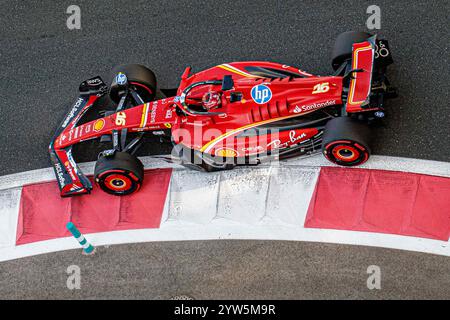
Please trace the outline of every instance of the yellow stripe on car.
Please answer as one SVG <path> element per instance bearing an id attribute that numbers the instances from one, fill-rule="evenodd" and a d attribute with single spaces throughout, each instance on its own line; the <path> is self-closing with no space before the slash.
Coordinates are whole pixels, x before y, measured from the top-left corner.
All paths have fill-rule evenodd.
<path id="1" fill-rule="evenodd" d="M 364 102 L 366 100 L 360 101 L 353 101 L 354 92 L 356 84 L 356 79 L 352 79 L 351 82 L 349 96 L 349 98 L 347 102 L 348 103 L 352 105 L 358 105 Z M 356 69 L 357 65 L 357 60 L 358 54 L 361 50 L 362 51 L 369 49 L 371 50 L 373 49 L 371 45 L 368 45 L 368 46 L 356 49 L 353 54 L 353 56 L 352 69 Z"/>
<path id="2" fill-rule="evenodd" d="M 245 72 L 234 67 L 230 65 L 224 64 L 217 66 L 223 69 L 240 75 L 245 77 L 260 78 L 259 76 L 256 76 Z"/>
<path id="3" fill-rule="evenodd" d="M 141 120 L 140 126 L 141 128 L 145 127 L 147 121 L 147 117 L 148 113 L 149 103 L 145 103 L 147 104 L 144 104 Z"/>

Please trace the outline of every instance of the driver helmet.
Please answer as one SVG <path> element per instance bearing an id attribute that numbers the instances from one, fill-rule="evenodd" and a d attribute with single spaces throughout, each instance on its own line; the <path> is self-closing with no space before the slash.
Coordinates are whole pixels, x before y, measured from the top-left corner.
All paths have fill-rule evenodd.
<path id="1" fill-rule="evenodd" d="M 202 99 L 202 104 L 205 109 L 208 110 L 214 109 L 220 107 L 221 101 L 221 97 L 219 92 L 213 91 L 208 91 L 210 92 L 205 93 Z"/>

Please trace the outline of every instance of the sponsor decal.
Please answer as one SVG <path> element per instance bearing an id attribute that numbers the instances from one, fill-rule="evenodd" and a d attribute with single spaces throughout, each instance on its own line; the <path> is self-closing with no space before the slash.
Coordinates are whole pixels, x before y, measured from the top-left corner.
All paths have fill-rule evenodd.
<path id="1" fill-rule="evenodd" d="M 76 127 L 75 129 L 74 136 L 75 139 L 78 138 L 79 128 L 80 127 Z"/>
<path id="2" fill-rule="evenodd" d="M 299 140 L 304 139 L 302 138 L 306 137 L 306 133 L 303 132 L 303 133 L 298 136 L 296 136 L 296 132 L 295 130 L 291 130 L 289 133 L 289 137 L 291 142 L 294 143 L 298 141 Z"/>
<path id="3" fill-rule="evenodd" d="M 124 112 L 118 112 L 116 115 L 115 124 L 118 126 L 125 126 L 126 124 L 126 113 Z"/>
<path id="4" fill-rule="evenodd" d="M 172 118 L 173 114 L 173 113 L 172 109 L 167 109 L 165 118 L 168 119 Z"/>
<path id="5" fill-rule="evenodd" d="M 71 187 L 69 191 L 72 192 L 80 192 L 84 190 L 83 187 L 76 185 L 78 184 L 73 184 L 73 186 Z"/>
<path id="6" fill-rule="evenodd" d="M 281 140 L 277 139 L 271 142 L 267 145 L 267 149 L 269 149 L 269 147 L 272 147 L 272 149 L 281 149 L 289 147 L 289 146 L 298 142 L 307 136 L 304 132 L 297 136 L 295 130 L 291 130 L 289 133 L 289 141 L 283 142 L 282 144 Z"/>
<path id="7" fill-rule="evenodd" d="M 385 115 L 386 114 L 382 111 L 376 111 L 374 114 L 375 116 L 379 118 L 383 118 Z"/>
<path id="8" fill-rule="evenodd" d="M 97 132 L 101 131 L 104 127 L 105 125 L 105 121 L 104 119 L 101 119 L 97 120 L 94 124 L 94 131 Z"/>
<path id="9" fill-rule="evenodd" d="M 264 85 L 255 85 L 251 90 L 251 94 L 253 101 L 257 103 L 258 104 L 262 104 L 266 103 L 270 101 L 272 97 L 272 93 L 270 88 L 268 86 Z"/>
<path id="10" fill-rule="evenodd" d="M 62 125 L 63 128 L 66 128 L 69 123 L 73 118 L 77 112 L 78 112 L 79 108 L 84 100 L 82 99 L 84 98 L 79 98 L 74 105 L 64 121 Z"/>
<path id="11" fill-rule="evenodd" d="M 321 108 L 328 106 L 334 105 L 336 104 L 336 100 L 330 100 L 320 103 L 315 103 L 307 105 L 304 105 L 300 106 L 296 105 L 293 111 L 295 113 L 299 113 L 313 110 Z"/>
<path id="12" fill-rule="evenodd" d="M 388 49 L 385 44 L 384 44 L 382 40 L 378 41 L 377 42 L 375 52 L 375 59 L 378 59 L 379 57 L 386 58 L 390 53 Z"/>
<path id="13" fill-rule="evenodd" d="M 101 80 L 98 78 L 93 78 L 95 79 L 91 79 L 87 80 L 87 84 L 92 85 L 90 86 L 94 86 L 101 83 Z"/>
<path id="14" fill-rule="evenodd" d="M 124 73 L 120 72 L 116 75 L 116 79 L 115 79 L 117 84 L 121 85 L 125 85 L 127 82 L 127 77 Z"/>
<path id="15" fill-rule="evenodd" d="M 69 161 L 66 161 L 64 164 L 65 167 L 68 173 L 73 181 L 77 180 L 77 179 L 73 171 L 73 169 Z"/>
<path id="16" fill-rule="evenodd" d="M 56 171 L 56 175 L 58 179 L 60 185 L 63 186 L 65 185 L 65 180 L 62 168 L 60 164 L 61 163 L 56 163 L 55 166 Z"/>
<path id="17" fill-rule="evenodd" d="M 173 126 L 169 123 L 165 123 L 165 125 L 164 123 L 165 127 L 169 128 L 169 129 Z"/>
<path id="18" fill-rule="evenodd" d="M 63 143 L 67 138 L 66 134 L 63 133 L 60 137 L 58 141 L 59 146 L 61 146 Z"/>
<path id="19" fill-rule="evenodd" d="M 156 119 L 156 115 L 158 106 L 158 103 L 156 101 L 152 104 L 151 115 L 150 113 L 151 117 L 150 122 L 153 123 L 155 123 Z"/>
<path id="20" fill-rule="evenodd" d="M 261 146 L 249 146 L 251 147 L 246 147 L 242 148 L 242 151 L 245 152 L 253 153 L 256 152 L 260 152 L 264 151 L 264 148 Z"/>
<path id="21" fill-rule="evenodd" d="M 216 156 L 227 157 L 235 157 L 239 154 L 234 150 L 232 149 L 222 148 L 224 149 L 220 149 L 215 152 Z"/>
<path id="22" fill-rule="evenodd" d="M 281 141 L 282 140 L 277 139 L 271 142 L 267 145 L 267 149 L 271 149 L 269 148 L 272 147 L 272 149 L 281 149 L 287 147 L 288 144 L 286 143 L 282 144 Z"/>
<path id="23" fill-rule="evenodd" d="M 69 162 L 71 163 L 75 163 L 75 162 L 72 155 L 72 150 L 69 150 L 67 153 L 67 157 Z"/>
<path id="24" fill-rule="evenodd" d="M 67 170 L 73 181 L 79 180 L 78 179 L 75 174 L 77 173 L 77 169 L 76 168 L 74 158 L 73 160 L 72 150 L 70 150 L 67 152 L 67 156 L 68 160 L 65 164 L 65 166 Z"/>
<path id="25" fill-rule="evenodd" d="M 150 130 L 156 129 L 160 129 L 160 126 L 159 125 L 156 125 L 152 126 L 148 126 L 140 128 L 131 128 L 130 131 L 135 132 L 140 132 Z"/>

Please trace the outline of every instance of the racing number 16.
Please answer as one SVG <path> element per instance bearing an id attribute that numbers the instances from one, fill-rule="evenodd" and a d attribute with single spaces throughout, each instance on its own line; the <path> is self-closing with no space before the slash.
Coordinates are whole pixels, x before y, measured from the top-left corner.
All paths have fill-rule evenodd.
<path id="1" fill-rule="evenodd" d="M 126 123 L 126 114 L 123 112 L 119 112 L 116 117 L 115 124 L 118 126 L 124 126 Z"/>
<path id="2" fill-rule="evenodd" d="M 314 86 L 312 93 L 313 94 L 321 93 L 325 93 L 329 91 L 330 87 L 328 82 L 324 83 L 320 83 Z"/>

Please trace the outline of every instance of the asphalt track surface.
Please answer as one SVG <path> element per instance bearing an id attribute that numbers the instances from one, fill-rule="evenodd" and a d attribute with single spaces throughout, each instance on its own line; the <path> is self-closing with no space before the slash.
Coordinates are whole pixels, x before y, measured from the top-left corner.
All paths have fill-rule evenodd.
<path id="1" fill-rule="evenodd" d="M 372 4 L 380 6 L 382 14 L 380 35 L 389 39 L 396 64 L 388 71 L 392 82 L 399 88 L 400 98 L 390 101 L 385 126 L 374 131 L 375 143 L 373 147 L 375 154 L 450 161 L 450 130 L 448 30 L 449 1 L 299 1 L 75 1 L 81 8 L 82 30 L 67 30 L 65 10 L 73 1 L 3 1 L 1 5 L 0 54 L 0 121 L 0 175 L 50 166 L 47 147 L 52 134 L 76 97 L 78 85 L 83 80 L 99 74 L 109 82 L 109 70 L 115 65 L 125 63 L 141 63 L 153 68 L 162 88 L 176 87 L 186 65 L 199 70 L 221 63 L 242 60 L 272 60 L 299 67 L 309 72 L 323 75 L 330 74 L 330 49 L 336 35 L 346 30 L 366 30 L 367 7 Z M 210 241 L 137 244 L 103 248 L 93 257 L 85 257 L 77 250 L 27 258 L 0 264 L 0 298 L 164 298 L 184 294 L 198 298 L 450 298 L 450 260 L 444 257 L 392 250 L 338 245 L 258 241 Z M 82 290 L 69 291 L 66 287 L 66 267 L 77 263 L 82 269 Z M 381 266 L 383 278 L 381 290 L 368 290 L 366 286 L 368 265 Z M 75 154 L 79 162 L 95 159 L 95 147 L 87 146 L 87 151 Z M 150 146 L 143 151 L 158 153 L 167 151 L 168 147 L 159 147 L 157 139 L 149 139 Z"/>

